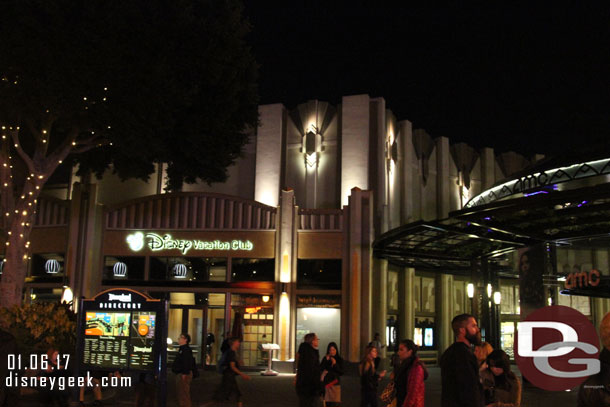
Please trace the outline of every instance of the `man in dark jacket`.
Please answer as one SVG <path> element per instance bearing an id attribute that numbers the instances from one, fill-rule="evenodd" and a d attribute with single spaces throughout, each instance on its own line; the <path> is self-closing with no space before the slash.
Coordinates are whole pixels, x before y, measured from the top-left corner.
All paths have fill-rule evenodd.
<path id="1" fill-rule="evenodd" d="M 178 401 L 178 405 L 181 407 L 191 407 L 190 385 L 193 377 L 194 362 L 192 352 L 189 345 L 191 340 L 189 333 L 182 333 L 178 340 L 180 347 L 172 366 L 172 371 L 177 375 L 176 384 L 176 389 Z"/>
<path id="2" fill-rule="evenodd" d="M 610 312 L 602 320 L 600 328 L 600 336 L 603 344 L 603 348 L 599 358 L 601 367 L 600 372 L 588 378 L 580 387 L 578 395 L 578 407 L 587 407 L 610 406 Z"/>
<path id="3" fill-rule="evenodd" d="M 322 388 L 319 352 L 318 350 L 319 340 L 315 333 L 310 333 L 304 336 L 304 343 L 300 346 L 299 350 L 296 381 L 296 389 L 299 400 L 299 407 L 318 407 L 320 402 L 320 397 Z"/>
<path id="4" fill-rule="evenodd" d="M 19 405 L 19 395 L 17 387 L 9 388 L 6 387 L 6 377 L 13 372 L 8 370 L 8 355 L 17 355 L 17 344 L 15 338 L 10 333 L 0 330 L 0 407 L 10 406 L 14 407 Z"/>
<path id="5" fill-rule="evenodd" d="M 441 401 L 441 407 L 482 407 L 484 403 L 483 390 L 479 378 L 479 368 L 477 360 L 471 348 L 472 345 L 478 345 L 482 342 L 480 332 L 475 318 L 468 314 L 462 314 L 455 317 L 452 322 L 452 328 L 456 338 L 455 342 L 444 352 L 440 359 L 442 388 Z"/>

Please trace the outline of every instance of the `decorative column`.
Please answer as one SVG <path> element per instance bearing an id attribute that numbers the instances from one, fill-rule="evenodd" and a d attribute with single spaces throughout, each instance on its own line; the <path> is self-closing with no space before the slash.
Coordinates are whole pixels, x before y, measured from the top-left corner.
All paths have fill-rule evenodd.
<path id="1" fill-rule="evenodd" d="M 256 143 L 256 161 L 255 184 L 255 200 L 270 206 L 278 206 L 280 191 L 282 176 L 282 159 L 284 152 L 283 147 L 284 147 L 286 123 L 286 114 L 284 106 L 281 104 L 259 106 L 260 125 L 257 132 Z"/>
<path id="2" fill-rule="evenodd" d="M 388 289 L 388 261 L 385 259 L 374 258 L 374 277 L 373 281 L 374 285 L 373 292 L 377 294 L 373 304 L 374 317 L 373 324 L 373 331 L 380 334 L 380 340 L 383 344 L 387 344 L 386 331 L 386 326 L 388 317 L 387 314 L 388 303 L 387 299 Z M 385 346 L 382 350 L 380 357 L 385 359 L 386 349 Z M 370 341 L 374 338 L 371 336 Z"/>
<path id="3" fill-rule="evenodd" d="M 399 338 L 412 338 L 414 333 L 415 323 L 415 308 L 413 302 L 413 298 L 415 274 L 415 268 L 404 268 L 399 275 Z"/>
<path id="4" fill-rule="evenodd" d="M 358 188 L 352 188 L 349 200 L 349 205 L 347 209 L 349 216 L 346 227 L 348 246 L 348 277 L 347 281 L 348 291 L 348 309 L 343 315 L 347 315 L 348 325 L 346 359 L 351 362 L 356 362 L 360 360 L 362 350 L 371 339 L 372 329 L 372 270 L 373 216 L 373 199 L 371 191 L 363 191 Z"/>
<path id="5" fill-rule="evenodd" d="M 448 348 L 454 341 L 454 337 L 452 329 L 451 322 L 454 316 L 454 280 L 453 275 L 445 274 L 437 274 L 435 283 L 437 287 L 436 305 L 437 313 L 437 323 L 436 323 L 438 335 L 439 346 L 438 348 L 441 352 Z"/>
<path id="6" fill-rule="evenodd" d="M 296 217 L 298 213 L 295 203 L 294 191 L 282 191 L 278 211 L 278 229 L 276 243 L 276 291 L 275 295 L 276 303 L 274 314 L 274 341 L 281 347 L 276 357 L 281 361 L 289 361 L 294 359 L 294 353 L 296 313 L 295 303 L 296 303 L 295 291 L 296 273 L 296 244 L 297 240 L 296 227 Z"/>

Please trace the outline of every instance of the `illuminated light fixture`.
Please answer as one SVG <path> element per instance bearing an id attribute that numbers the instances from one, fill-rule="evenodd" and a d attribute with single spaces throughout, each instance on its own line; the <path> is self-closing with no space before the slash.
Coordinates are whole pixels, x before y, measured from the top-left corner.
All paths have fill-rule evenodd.
<path id="1" fill-rule="evenodd" d="M 128 268 L 126 264 L 122 262 L 116 262 L 113 266 L 113 275 L 116 277 L 126 277 Z"/>
<path id="2" fill-rule="evenodd" d="M 319 160 L 319 153 L 323 151 L 322 142 L 322 137 L 317 127 L 313 124 L 311 124 L 302 139 L 302 144 L 301 151 L 304 155 L 305 161 L 306 166 L 311 167 L 317 167 Z"/>
<path id="3" fill-rule="evenodd" d="M 50 259 L 48 260 L 47 260 L 44 267 L 47 274 L 55 274 L 59 273 L 61 267 L 58 261 L 54 259 Z"/>
<path id="4" fill-rule="evenodd" d="M 61 299 L 61 303 L 69 304 L 73 302 L 73 297 L 74 299 L 73 292 L 70 287 L 66 286 L 64 286 L 64 287 Z"/>
<path id="5" fill-rule="evenodd" d="M 173 340 L 172 339 L 168 337 L 166 340 L 167 345 L 171 345 L 173 344 Z"/>
<path id="6" fill-rule="evenodd" d="M 177 278 L 186 278 L 187 273 L 187 269 L 186 265 L 179 263 L 178 263 L 174 265 L 173 269 L 174 277 Z"/>
<path id="7" fill-rule="evenodd" d="M 495 291 L 493 296 L 493 300 L 496 305 L 500 305 L 501 301 L 501 293 L 499 291 Z"/>
<path id="8" fill-rule="evenodd" d="M 488 284 L 487 286 L 487 290 L 488 298 L 491 298 L 492 294 L 492 288 L 491 284 Z"/>
<path id="9" fill-rule="evenodd" d="M 467 286 L 467 292 L 468 298 L 472 298 L 471 299 L 474 297 L 474 284 L 470 283 Z"/>
<path id="10" fill-rule="evenodd" d="M 265 303 L 269 302 L 270 298 L 268 295 L 264 295 L 263 297 L 262 295 L 262 301 Z"/>
<path id="11" fill-rule="evenodd" d="M 548 306 L 552 306 L 553 305 L 552 303 L 552 299 L 553 298 L 549 297 L 547 299 Z"/>

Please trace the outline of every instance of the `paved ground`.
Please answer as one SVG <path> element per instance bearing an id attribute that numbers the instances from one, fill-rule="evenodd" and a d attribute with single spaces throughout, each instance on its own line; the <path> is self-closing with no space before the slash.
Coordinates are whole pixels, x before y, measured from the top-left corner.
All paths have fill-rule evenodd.
<path id="1" fill-rule="evenodd" d="M 243 394 L 244 407 L 275 407 L 298 406 L 297 400 L 293 385 L 294 375 L 285 374 L 275 377 L 264 377 L 251 371 L 252 381 L 244 381 L 238 378 L 239 386 Z M 576 407 L 576 391 L 568 392 L 547 392 L 525 384 L 523 394 L 522 407 L 538 406 L 571 407 Z M 214 391 L 220 380 L 220 375 L 213 371 L 206 371 L 197 379 L 193 380 L 192 391 L 193 407 L 197 407 L 210 400 Z M 356 407 L 360 406 L 359 383 L 358 377 L 353 375 L 343 376 L 342 387 L 343 406 L 350 407 Z M 426 382 L 426 407 L 440 406 L 441 387 L 440 382 L 440 368 L 436 367 L 429 368 L 430 376 Z M 120 391 L 109 390 L 104 393 L 104 406 L 125 406 L 134 405 L 134 391 L 130 389 L 124 389 Z M 174 377 L 171 373 L 168 381 L 169 393 L 167 406 L 172 407 L 178 405 L 175 398 Z M 23 403 L 24 407 L 38 405 L 32 401 Z M 387 381 L 383 381 L 380 388 L 384 386 Z M 228 406 L 232 404 L 225 404 L 221 406 Z M 383 407 L 381 401 L 379 407 Z"/>

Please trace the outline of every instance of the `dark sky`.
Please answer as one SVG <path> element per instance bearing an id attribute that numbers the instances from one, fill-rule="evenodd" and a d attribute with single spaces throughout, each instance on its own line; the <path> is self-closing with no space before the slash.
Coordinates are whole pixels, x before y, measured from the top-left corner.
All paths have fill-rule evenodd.
<path id="1" fill-rule="evenodd" d="M 342 95 L 367 93 L 373 97 L 382 96 L 399 120 L 408 119 L 417 127 L 425 128 L 433 137 L 446 136 L 453 142 L 464 141 L 476 147 L 491 146 L 500 151 L 514 150 L 528 155 L 535 152 L 556 153 L 577 146 L 606 140 L 610 134 L 610 9 L 593 8 L 583 1 L 509 2 L 501 6 L 495 1 L 458 1 L 447 7 L 417 6 L 390 7 L 353 1 L 344 7 L 332 2 L 272 2 L 251 0 L 246 2 L 246 14 L 253 28 L 249 38 L 260 67 L 260 91 L 262 104 L 283 102 L 289 109 L 312 98 L 338 104 Z"/>

